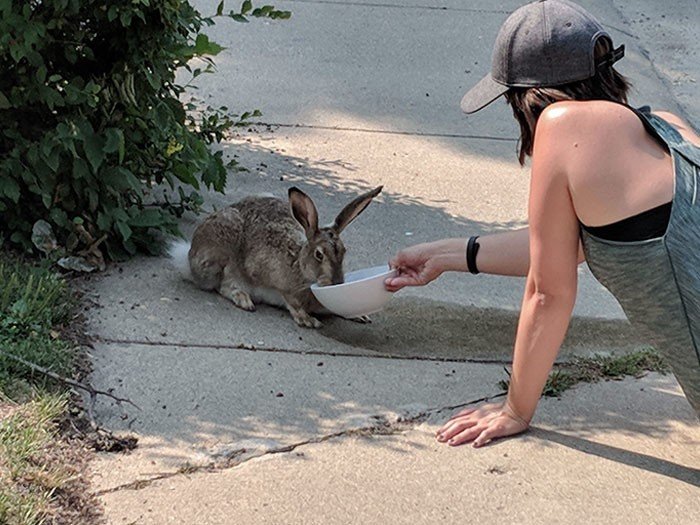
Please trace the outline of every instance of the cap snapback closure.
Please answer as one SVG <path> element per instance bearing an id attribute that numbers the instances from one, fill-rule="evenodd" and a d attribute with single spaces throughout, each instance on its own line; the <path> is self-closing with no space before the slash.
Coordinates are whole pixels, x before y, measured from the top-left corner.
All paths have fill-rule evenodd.
<path id="1" fill-rule="evenodd" d="M 600 70 L 606 67 L 612 66 L 617 61 L 624 57 L 625 53 L 625 46 L 624 44 L 606 54 L 600 62 L 596 64 L 596 69 Z"/>

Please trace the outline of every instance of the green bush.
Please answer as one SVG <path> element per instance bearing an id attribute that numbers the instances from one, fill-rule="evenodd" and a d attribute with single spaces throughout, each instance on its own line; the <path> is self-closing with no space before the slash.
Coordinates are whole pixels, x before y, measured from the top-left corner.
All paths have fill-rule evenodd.
<path id="1" fill-rule="evenodd" d="M 111 259 L 120 259 L 141 249 L 153 250 L 155 232 L 177 234 L 176 218 L 189 208 L 196 211 L 201 203 L 200 184 L 223 192 L 227 174 L 221 152 L 212 152 L 208 145 L 220 141 L 229 128 L 260 113 L 228 114 L 226 108 L 198 108 L 192 101 L 183 101 L 184 86 L 176 82 L 176 71 L 183 67 L 194 77 L 213 71 L 212 57 L 223 49 L 200 31 L 222 15 L 244 23 L 248 17 L 288 18 L 290 13 L 267 6 L 256 9 L 246 0 L 237 11 L 224 12 L 224 1 L 210 17 L 201 14 L 185 0 L 0 0 L 0 235 L 0 244 L 4 239 L 31 251 L 32 226 L 40 219 L 50 223 L 59 241 L 69 252 L 100 255 L 103 248 Z M 178 191 L 161 193 L 163 184 Z"/>

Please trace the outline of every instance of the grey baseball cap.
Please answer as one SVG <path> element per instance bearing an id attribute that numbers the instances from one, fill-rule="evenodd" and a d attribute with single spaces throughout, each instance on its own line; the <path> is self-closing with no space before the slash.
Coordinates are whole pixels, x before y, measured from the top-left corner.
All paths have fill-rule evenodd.
<path id="1" fill-rule="evenodd" d="M 461 107 L 464 112 L 470 114 L 478 111 L 504 94 L 512 87 L 551 87 L 594 77 L 597 68 L 612 64 L 624 56 L 624 46 L 620 46 L 596 64 L 593 48 L 600 37 L 606 37 L 612 42 L 611 38 L 598 21 L 582 7 L 567 0 L 540 0 L 523 6 L 512 13 L 503 24 L 497 37 L 493 52 L 491 73 L 485 77 L 462 98 Z"/>

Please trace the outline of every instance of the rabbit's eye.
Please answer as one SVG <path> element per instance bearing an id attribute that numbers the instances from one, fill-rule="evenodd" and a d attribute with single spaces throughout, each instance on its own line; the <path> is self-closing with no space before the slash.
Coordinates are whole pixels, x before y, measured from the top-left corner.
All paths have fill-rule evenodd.
<path id="1" fill-rule="evenodd" d="M 323 261 L 325 256 L 323 252 L 320 248 L 317 248 L 315 251 L 314 256 L 317 261 L 321 262 Z"/>

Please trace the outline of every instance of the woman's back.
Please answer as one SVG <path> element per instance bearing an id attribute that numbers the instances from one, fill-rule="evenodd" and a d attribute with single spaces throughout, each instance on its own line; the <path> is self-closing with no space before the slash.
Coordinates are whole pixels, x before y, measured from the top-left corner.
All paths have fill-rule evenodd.
<path id="1" fill-rule="evenodd" d="M 671 158 L 665 146 L 646 128 L 638 115 L 631 109 L 621 104 L 597 100 L 580 102 L 568 101 L 554 104 L 545 110 L 538 125 L 543 123 L 556 128 L 558 154 L 563 158 L 573 204 L 580 222 L 588 226 L 609 225 L 672 201 L 674 188 L 674 176 Z M 669 113 L 658 113 L 661 117 L 673 124 L 683 137 L 696 145 L 700 145 L 700 138 L 681 119 Z"/>
<path id="2" fill-rule="evenodd" d="M 666 222 L 658 235 L 640 239 L 622 241 L 601 236 L 589 227 L 582 227 L 580 234 L 587 263 L 595 277 L 614 295 L 637 330 L 660 351 L 672 368 L 691 405 L 700 415 L 700 249 L 700 203 L 698 199 L 698 177 L 700 170 L 700 149 L 666 120 L 647 111 L 637 113 L 644 130 L 654 137 L 661 149 L 656 151 L 647 144 L 625 144 L 631 150 L 608 156 L 601 151 L 597 160 L 590 159 L 589 164 L 599 169 L 594 176 L 606 170 L 611 180 L 608 188 L 612 195 L 593 191 L 589 194 L 597 206 L 606 206 L 615 211 L 615 198 L 619 199 L 619 209 L 626 208 L 627 217 L 659 204 L 652 199 L 659 198 L 663 203 L 673 199 Z M 634 126 L 619 124 L 617 137 L 609 137 L 611 148 L 619 147 L 636 135 Z M 574 165 L 570 175 L 578 182 L 586 179 L 585 171 Z M 579 200 L 588 211 L 594 208 Z M 635 174 L 641 182 L 636 183 Z"/>

